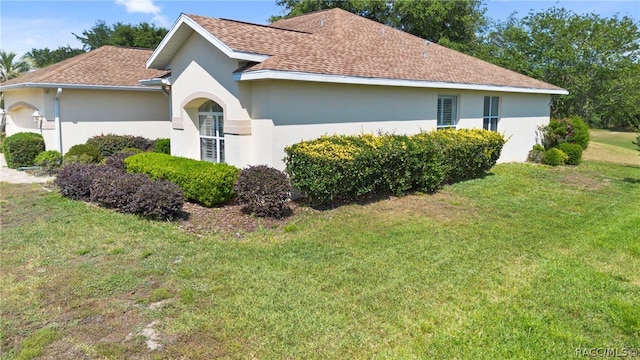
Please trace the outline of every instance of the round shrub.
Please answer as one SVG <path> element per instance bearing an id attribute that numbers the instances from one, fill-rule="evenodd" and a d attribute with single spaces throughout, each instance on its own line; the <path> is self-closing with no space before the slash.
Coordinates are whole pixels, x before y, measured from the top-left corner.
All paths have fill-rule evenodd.
<path id="1" fill-rule="evenodd" d="M 563 143 L 559 145 L 558 149 L 565 153 L 567 156 L 566 164 L 573 165 L 578 165 L 581 161 L 582 157 L 583 149 L 579 144 L 567 143 Z"/>
<path id="2" fill-rule="evenodd" d="M 108 134 L 103 134 L 94 136 L 87 140 L 87 144 L 93 145 L 97 147 L 104 158 L 112 155 L 127 148 L 135 148 L 145 152 L 148 149 L 151 143 L 149 139 L 139 136 Z"/>
<path id="3" fill-rule="evenodd" d="M 137 214 L 143 217 L 156 220 L 172 220 L 180 217 L 181 212 L 184 202 L 184 198 L 182 190 L 178 185 L 164 180 L 156 180 L 145 183 L 139 187 L 128 203 L 121 208 L 122 212 Z"/>
<path id="4" fill-rule="evenodd" d="M 51 150 L 42 152 L 36 156 L 35 161 L 35 165 L 43 168 L 43 170 L 49 174 L 55 174 L 62 164 L 62 156 L 59 151 L 54 150 Z"/>
<path id="5" fill-rule="evenodd" d="M 286 174 L 276 169 L 263 165 L 247 167 L 241 171 L 236 182 L 235 187 L 238 202 L 244 206 L 244 210 L 261 217 L 269 217 L 280 218 L 284 216 L 291 190 L 291 185 L 289 179 Z"/>
<path id="6" fill-rule="evenodd" d="M 545 150 L 543 146 L 539 144 L 535 144 L 532 150 L 530 150 L 528 154 L 527 161 L 535 163 L 542 163 L 542 157 L 545 151 Z"/>
<path id="7" fill-rule="evenodd" d="M 160 138 L 155 141 L 155 152 L 160 153 L 167 154 L 171 154 L 170 145 L 170 139 L 166 138 Z"/>
<path id="8" fill-rule="evenodd" d="M 87 144 L 79 144 L 71 147 L 64 156 L 65 163 L 99 163 L 102 158 L 100 151 L 95 145 Z"/>
<path id="9" fill-rule="evenodd" d="M 542 159 L 542 163 L 553 166 L 564 165 L 568 158 L 568 156 L 558 148 L 552 148 L 547 150 L 543 153 Z"/>
<path id="10" fill-rule="evenodd" d="M 89 164 L 73 163 L 64 166 L 60 169 L 54 182 L 59 187 L 61 195 L 76 200 L 89 200 L 91 192 L 91 187 L 93 179 L 99 176 L 100 172 L 104 171 L 104 167 L 96 164 Z"/>
<path id="11" fill-rule="evenodd" d="M 25 167 L 34 166 L 36 156 L 45 150 L 45 143 L 42 135 L 36 133 L 25 132 L 21 133 L 17 133 L 4 139 L 3 144 L 3 150 L 6 162 L 8 167 L 14 169 L 21 167 Z"/>

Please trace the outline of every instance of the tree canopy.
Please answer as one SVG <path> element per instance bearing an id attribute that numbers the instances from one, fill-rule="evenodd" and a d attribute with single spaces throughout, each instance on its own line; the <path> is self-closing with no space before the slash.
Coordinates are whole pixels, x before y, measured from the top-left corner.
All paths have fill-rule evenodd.
<path id="1" fill-rule="evenodd" d="M 16 53 L 0 50 L 0 83 L 12 79 L 32 69 L 32 65 L 28 59 L 24 57 L 17 59 L 17 55 Z"/>
<path id="2" fill-rule="evenodd" d="M 50 50 L 49 48 L 39 49 L 34 48 L 30 51 L 25 54 L 25 57 L 32 59 L 35 67 L 40 68 L 56 63 L 75 56 L 84 53 L 85 51 L 81 49 L 74 49 L 67 45 L 66 47 L 60 47 L 54 50 Z"/>
<path id="3" fill-rule="evenodd" d="M 334 8 L 341 8 L 345 10 L 393 27 L 425 39 L 459 50 L 466 51 L 473 47 L 476 41 L 476 34 L 487 24 L 484 14 L 486 10 L 480 0 L 459 0 L 455 1 L 441 0 L 399 0 L 391 1 L 369 0 L 276 0 L 277 5 L 285 7 L 287 13 L 283 16 L 273 16 L 268 20 L 272 22 L 284 18 L 288 18 L 315 11 Z"/>
<path id="4" fill-rule="evenodd" d="M 552 117 L 580 116 L 592 126 L 616 126 L 627 127 L 640 120 L 640 64 L 640 32 L 637 24 L 629 16 L 605 18 L 595 14 L 578 15 L 566 9 L 553 7 L 543 12 L 531 13 L 519 20 L 513 15 L 503 22 L 496 22 L 482 39 L 474 55 L 496 64 L 567 89 L 571 93 L 566 96 L 554 96 L 552 104 Z"/>
<path id="5" fill-rule="evenodd" d="M 83 31 L 81 35 L 73 34 L 83 45 L 84 50 L 90 51 L 105 45 L 124 46 L 136 47 L 153 49 L 158 46 L 164 37 L 168 32 L 167 28 L 157 27 L 155 25 L 144 22 L 136 25 L 126 24 L 120 22 L 108 26 L 104 20 L 98 20 L 91 29 Z"/>

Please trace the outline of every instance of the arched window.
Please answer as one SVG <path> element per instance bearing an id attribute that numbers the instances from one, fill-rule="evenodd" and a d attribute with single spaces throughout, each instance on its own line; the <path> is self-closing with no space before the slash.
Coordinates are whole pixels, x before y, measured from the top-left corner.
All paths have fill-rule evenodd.
<path id="1" fill-rule="evenodd" d="M 198 109 L 199 123 L 199 129 L 201 153 L 201 159 L 205 161 L 222 163 L 225 161 L 224 152 L 224 148 L 223 111 L 222 107 L 213 101 L 208 101 Z"/>

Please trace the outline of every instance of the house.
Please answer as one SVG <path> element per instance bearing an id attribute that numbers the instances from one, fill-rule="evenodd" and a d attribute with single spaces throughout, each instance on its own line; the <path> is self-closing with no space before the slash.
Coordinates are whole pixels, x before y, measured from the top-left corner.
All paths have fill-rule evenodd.
<path id="1" fill-rule="evenodd" d="M 166 71 L 147 69 L 145 63 L 153 50 L 110 46 L 105 46 L 98 49 L 23 75 L 0 84 L 5 106 L 7 135 L 23 132 L 37 132 L 43 135 L 47 150 L 57 150 L 64 153 L 73 145 L 86 142 L 87 138 L 104 133 L 114 133 L 138 135 L 153 139 L 169 137 L 170 123 L 168 91 L 160 86 L 152 87 L 140 85 L 139 80 L 146 78 L 162 78 Z"/>
<path id="2" fill-rule="evenodd" d="M 285 146 L 327 134 L 389 133 L 410 134 L 442 128 L 483 128 L 503 133 L 509 138 L 499 161 L 524 161 L 536 140 L 536 128 L 549 122 L 550 96 L 568 93 L 564 89 L 505 69 L 339 9 L 332 9 L 307 14 L 266 25 L 184 14 L 179 17 L 155 51 L 107 46 L 1 84 L 9 112 L 8 135 L 20 131 L 42 131 L 48 144 L 56 144 L 64 150 L 98 133 L 136 134 L 151 138 L 170 137 L 172 155 L 216 162 L 225 162 L 239 167 L 262 164 L 284 169 Z M 35 124 L 32 119 L 33 110 L 38 110 L 47 118 Z"/>
<path id="3" fill-rule="evenodd" d="M 339 9 L 331 9 L 282 20 L 266 26 L 231 20 L 182 14 L 147 61 L 147 68 L 171 72 L 171 142 L 174 155 L 217 162 L 222 161 L 241 167 L 252 164 L 266 164 L 282 169 L 285 146 L 326 134 L 344 134 L 385 132 L 409 134 L 441 128 L 484 128 L 503 133 L 509 138 L 499 161 L 525 161 L 528 152 L 535 143 L 537 127 L 548 123 L 550 96 L 568 93 L 564 89 L 505 69 Z M 169 78 L 142 80 L 147 85 L 169 84 Z"/>

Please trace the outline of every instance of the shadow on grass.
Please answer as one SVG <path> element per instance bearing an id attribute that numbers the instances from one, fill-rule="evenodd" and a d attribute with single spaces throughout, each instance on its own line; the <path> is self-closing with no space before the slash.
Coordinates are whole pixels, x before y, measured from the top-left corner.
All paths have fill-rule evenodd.
<path id="1" fill-rule="evenodd" d="M 626 177 L 622 180 L 625 182 L 631 183 L 634 184 L 640 184 L 640 178 L 635 178 L 637 179 Z"/>

